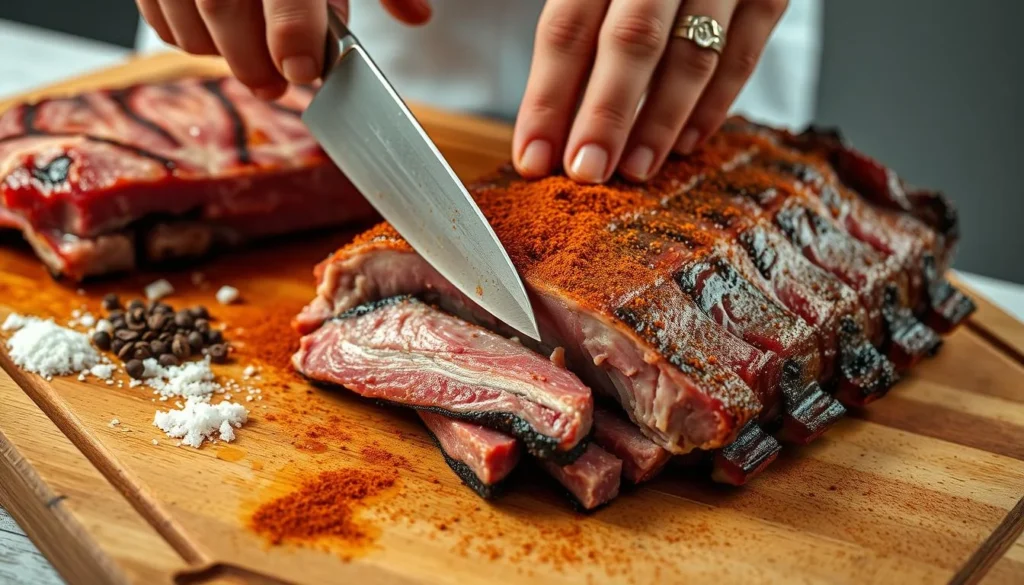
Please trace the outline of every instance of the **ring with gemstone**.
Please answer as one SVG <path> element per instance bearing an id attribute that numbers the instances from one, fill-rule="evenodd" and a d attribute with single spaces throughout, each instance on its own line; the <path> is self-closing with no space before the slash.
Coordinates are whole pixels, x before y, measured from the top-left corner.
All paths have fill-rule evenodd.
<path id="1" fill-rule="evenodd" d="M 691 41 L 701 48 L 711 49 L 719 53 L 723 50 L 726 41 L 724 28 L 713 18 L 706 16 L 685 16 L 677 25 L 673 32 L 674 37 L 686 39 Z"/>

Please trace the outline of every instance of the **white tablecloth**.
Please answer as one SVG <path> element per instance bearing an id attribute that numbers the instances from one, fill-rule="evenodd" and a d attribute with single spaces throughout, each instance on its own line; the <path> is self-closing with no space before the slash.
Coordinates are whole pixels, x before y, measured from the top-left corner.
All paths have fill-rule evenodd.
<path id="1" fill-rule="evenodd" d="M 94 69 L 115 64 L 131 53 L 127 49 L 54 32 L 0 20 L 0 98 L 8 96 Z M 59 579 L 42 557 L 4 511 L 0 508 L 0 584 L 11 582 L 41 584 L 58 583 Z M 1024 286 L 968 273 L 960 272 L 960 276 L 978 291 L 1011 313 L 1024 321 Z"/>

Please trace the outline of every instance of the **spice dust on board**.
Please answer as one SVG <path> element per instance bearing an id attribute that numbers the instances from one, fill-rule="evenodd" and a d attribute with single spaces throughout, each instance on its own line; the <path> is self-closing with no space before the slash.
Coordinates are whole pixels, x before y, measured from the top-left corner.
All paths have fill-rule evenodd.
<path id="1" fill-rule="evenodd" d="M 376 469 L 370 470 L 349 468 L 323 472 L 302 484 L 296 491 L 260 505 L 251 517 L 250 526 L 255 532 L 264 536 L 271 545 L 290 544 L 303 544 L 333 551 L 338 544 L 343 550 L 338 553 L 347 561 L 357 552 L 373 544 L 378 530 L 360 517 L 360 511 L 372 503 L 374 499 L 393 488 L 398 480 L 398 473 L 393 469 Z"/>

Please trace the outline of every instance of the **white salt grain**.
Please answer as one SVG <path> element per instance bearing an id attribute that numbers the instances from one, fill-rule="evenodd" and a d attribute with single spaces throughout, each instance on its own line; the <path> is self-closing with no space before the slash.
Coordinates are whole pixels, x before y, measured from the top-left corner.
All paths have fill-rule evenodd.
<path id="1" fill-rule="evenodd" d="M 152 283 L 145 287 L 145 294 L 148 300 L 152 301 L 159 300 L 173 293 L 174 289 L 170 282 L 165 279 L 161 279 Z"/>
<path id="2" fill-rule="evenodd" d="M 159 443 L 158 439 L 152 439 L 152 443 L 154 446 L 158 446 L 159 444 Z"/>
<path id="3" fill-rule="evenodd" d="M 100 357 L 86 335 L 60 326 L 51 320 L 46 320 L 12 314 L 7 318 L 2 327 L 5 330 L 17 330 L 6 343 L 11 359 L 17 366 L 51 379 L 53 375 L 66 375 L 84 372 L 100 362 Z"/>
<path id="4" fill-rule="evenodd" d="M 120 423 L 119 419 L 115 418 L 109 422 L 108 426 L 112 428 L 114 428 L 121 424 Z"/>
<path id="5" fill-rule="evenodd" d="M 108 380 L 112 377 L 114 370 L 114 366 L 111 364 L 97 364 L 90 369 L 89 373 L 96 377 L 106 380 Z"/>
<path id="6" fill-rule="evenodd" d="M 208 360 L 187 362 L 179 366 L 164 367 L 159 364 L 156 359 L 150 358 L 143 361 L 145 368 L 143 375 L 146 385 L 153 389 L 164 400 L 169 397 L 208 397 L 216 392 L 223 392 L 223 388 L 216 382 Z"/>
<path id="7" fill-rule="evenodd" d="M 96 324 L 96 320 L 94 316 L 90 313 L 86 313 L 79 319 L 79 323 L 84 327 L 91 327 Z"/>
<path id="8" fill-rule="evenodd" d="M 96 324 L 95 330 L 109 333 L 113 333 L 113 328 L 112 324 L 109 320 L 105 319 L 100 319 Z"/>
<path id="9" fill-rule="evenodd" d="M 238 300 L 240 295 L 238 289 L 225 285 L 218 290 L 215 296 L 218 302 L 225 305 L 233 303 Z"/>
<path id="10" fill-rule="evenodd" d="M 247 379 L 251 377 L 257 373 L 257 369 L 252 365 L 248 365 L 243 371 L 242 376 Z"/>
<path id="11" fill-rule="evenodd" d="M 182 439 L 181 443 L 198 449 L 205 440 L 221 440 L 227 442 L 235 440 L 234 428 L 239 428 L 247 421 L 248 413 L 244 407 L 238 404 L 222 402 L 214 406 L 198 398 L 191 397 L 182 409 L 157 412 L 154 419 L 154 425 L 164 431 L 169 437 Z"/>

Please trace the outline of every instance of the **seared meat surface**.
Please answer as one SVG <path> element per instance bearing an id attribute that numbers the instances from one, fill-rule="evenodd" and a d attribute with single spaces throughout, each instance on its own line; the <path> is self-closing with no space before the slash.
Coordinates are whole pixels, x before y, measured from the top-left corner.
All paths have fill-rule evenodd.
<path id="1" fill-rule="evenodd" d="M 530 348 L 543 353 L 562 346 L 568 368 L 597 392 L 621 406 L 626 418 L 596 412 L 594 440 L 620 460 L 628 480 L 642 481 L 654 476 L 670 456 L 703 450 L 717 480 L 740 485 L 773 461 L 784 443 L 803 444 L 819 436 L 848 410 L 883 396 L 904 370 L 939 348 L 940 336 L 971 314 L 974 305 L 944 279 L 957 239 L 955 212 L 941 194 L 909 190 L 895 175 L 847 146 L 834 134 L 812 130 L 796 136 L 733 118 L 693 156 L 670 159 L 659 176 L 644 186 L 614 181 L 604 186 L 581 186 L 559 176 L 525 181 L 506 168 L 470 188 L 523 276 L 533 300 L 544 342 Z M 396 295 L 414 295 L 468 321 L 508 335 L 504 327 L 439 276 L 390 226 L 382 223 L 339 250 L 316 268 L 317 296 L 294 321 L 300 331 L 313 334 L 336 323 L 332 318 L 367 302 Z"/>
<path id="2" fill-rule="evenodd" d="M 312 93 L 298 87 L 274 104 L 257 99 L 237 79 L 183 79 L 182 80 L 86 93 L 20 105 L 0 114 L 0 226 L 21 230 L 53 273 L 72 279 L 134 268 L 139 263 L 205 254 L 214 243 L 236 244 L 249 239 L 371 218 L 372 210 L 325 155 L 299 118 Z"/>

